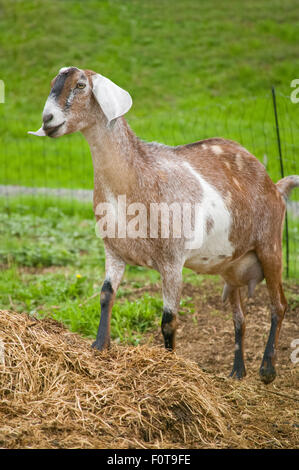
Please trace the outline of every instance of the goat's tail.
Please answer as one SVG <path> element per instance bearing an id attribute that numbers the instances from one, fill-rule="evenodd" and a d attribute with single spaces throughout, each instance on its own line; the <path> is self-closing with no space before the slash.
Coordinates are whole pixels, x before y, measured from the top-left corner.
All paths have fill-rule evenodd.
<path id="1" fill-rule="evenodd" d="M 299 175 L 293 175 L 285 177 L 276 183 L 277 188 L 282 195 L 287 200 L 291 192 L 295 187 L 299 187 Z"/>

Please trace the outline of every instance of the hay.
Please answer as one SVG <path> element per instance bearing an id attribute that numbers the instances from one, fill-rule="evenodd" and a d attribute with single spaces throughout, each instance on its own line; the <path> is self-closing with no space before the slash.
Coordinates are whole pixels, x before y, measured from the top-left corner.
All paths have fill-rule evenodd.
<path id="1" fill-rule="evenodd" d="M 0 334 L 5 350 L 1 368 L 0 402 L 1 440 L 0 445 L 7 447 L 92 447 L 103 448 L 180 446 L 181 442 L 190 445 L 198 441 L 207 447 L 216 441 L 218 436 L 225 434 L 224 414 L 226 409 L 218 400 L 212 383 L 193 363 L 180 359 L 160 348 L 138 347 L 114 347 L 107 353 L 98 353 L 90 349 L 90 342 L 72 333 L 53 320 L 37 320 L 24 314 L 2 311 L 0 315 Z"/>
<path id="2" fill-rule="evenodd" d="M 59 323 L 50 319 L 38 320 L 25 314 L 4 311 L 0 311 L 0 446 L 8 448 L 201 448 L 267 446 L 282 447 L 281 442 L 264 430 L 250 429 L 250 423 L 244 430 L 241 424 L 245 425 L 253 412 L 249 405 L 256 396 L 256 388 L 242 383 L 235 387 L 235 382 L 220 378 L 216 379 L 200 370 L 196 364 L 158 347 L 141 346 L 135 347 L 124 347 L 113 345 L 109 352 L 101 353 L 90 349 L 90 342 L 70 332 Z M 243 417 L 235 404 L 241 403 Z"/>

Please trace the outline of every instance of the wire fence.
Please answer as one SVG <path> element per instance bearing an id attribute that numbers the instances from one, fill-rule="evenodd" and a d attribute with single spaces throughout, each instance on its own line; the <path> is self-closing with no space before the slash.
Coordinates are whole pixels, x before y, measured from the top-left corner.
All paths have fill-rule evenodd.
<path id="1" fill-rule="evenodd" d="M 264 165 L 268 173 L 274 182 L 287 175 L 299 173 L 298 163 L 299 147 L 299 104 L 293 103 L 290 98 L 277 91 L 270 90 L 264 97 L 241 98 L 238 102 L 223 103 L 217 98 L 208 106 L 199 105 L 186 112 L 177 111 L 170 113 L 165 111 L 157 112 L 158 119 L 147 120 L 139 116 L 128 117 L 130 125 L 142 139 L 159 141 L 171 145 L 176 145 L 216 136 L 231 139 L 240 143 L 255 155 Z M 11 206 L 18 200 L 30 199 L 30 205 L 33 211 L 38 207 L 39 211 L 43 203 L 45 208 L 49 206 L 49 201 L 55 200 L 55 204 L 63 206 L 67 199 L 70 209 L 69 214 L 75 214 L 78 209 L 78 201 L 92 205 L 93 171 L 90 153 L 87 143 L 79 133 L 59 139 L 32 138 L 26 132 L 37 127 L 38 123 L 29 122 L 25 124 L 1 114 L 0 119 L 1 130 L 0 167 L 0 199 L 5 200 L 4 209 L 9 212 Z M 291 199 L 288 203 L 287 224 L 284 234 L 285 277 L 298 278 L 299 266 L 298 252 L 299 230 L 299 190 L 293 192 Z"/>

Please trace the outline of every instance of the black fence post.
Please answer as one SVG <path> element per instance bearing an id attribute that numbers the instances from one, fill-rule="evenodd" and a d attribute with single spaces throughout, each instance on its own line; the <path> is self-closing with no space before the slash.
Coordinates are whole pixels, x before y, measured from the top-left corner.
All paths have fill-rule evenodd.
<path id="1" fill-rule="evenodd" d="M 281 177 L 283 178 L 284 176 L 284 171 L 281 144 L 279 126 L 277 108 L 276 97 L 275 88 L 276 87 L 272 86 L 272 96 L 274 112 L 276 129 L 277 143 L 279 156 L 280 166 Z M 286 277 L 289 278 L 289 243 L 288 220 L 288 215 L 286 210 L 285 221 L 285 226 L 286 248 Z"/>

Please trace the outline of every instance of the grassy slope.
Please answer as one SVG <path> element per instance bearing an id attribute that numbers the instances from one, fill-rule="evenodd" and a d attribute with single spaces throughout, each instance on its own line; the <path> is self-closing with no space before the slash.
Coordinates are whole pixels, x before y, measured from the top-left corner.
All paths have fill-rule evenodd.
<path id="1" fill-rule="evenodd" d="M 133 1 L 125 2 L 118 0 L 105 1 L 35 0 L 19 0 L 12 2 L 0 1 L 0 72 L 6 86 L 6 104 L 0 106 L 0 134 L 5 143 L 0 150 L 0 183 L 10 183 L 42 186 L 91 188 L 93 180 L 91 161 L 86 143 L 79 134 L 54 141 L 33 138 L 26 135 L 26 130 L 39 128 L 42 108 L 49 90 L 49 82 L 61 66 L 72 64 L 84 68 L 90 68 L 108 76 L 133 94 L 134 105 L 128 116 L 129 123 L 141 138 L 172 144 L 194 141 L 208 136 L 219 135 L 239 140 L 260 158 L 267 154 L 270 174 L 276 180 L 279 176 L 279 170 L 269 89 L 274 83 L 283 94 L 290 95 L 290 83 L 297 73 L 297 36 L 299 17 L 298 1 L 271 1 L 271 9 L 268 0 L 248 0 L 241 3 L 237 0 L 224 3 L 214 0 Z M 289 100 L 283 99 L 281 105 L 281 120 L 287 119 L 285 127 L 286 131 L 288 165 L 285 173 L 295 172 L 294 134 L 298 129 L 294 120 L 296 105 L 289 106 Z"/>

